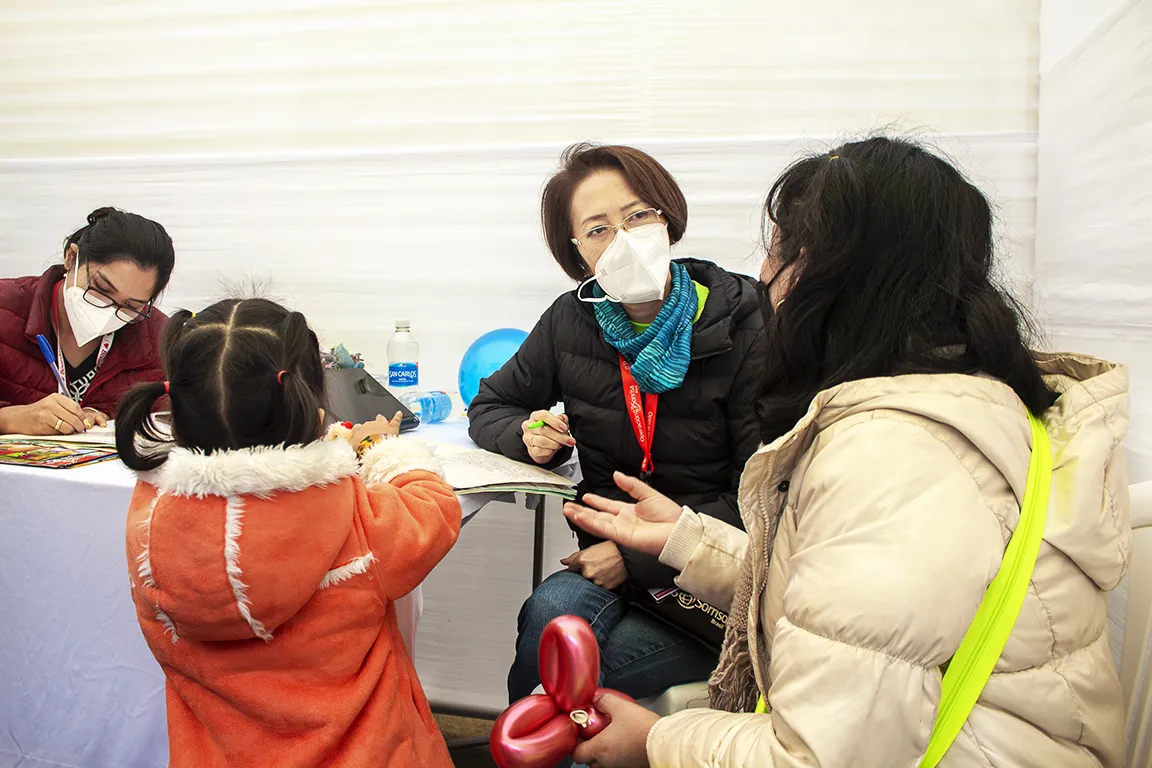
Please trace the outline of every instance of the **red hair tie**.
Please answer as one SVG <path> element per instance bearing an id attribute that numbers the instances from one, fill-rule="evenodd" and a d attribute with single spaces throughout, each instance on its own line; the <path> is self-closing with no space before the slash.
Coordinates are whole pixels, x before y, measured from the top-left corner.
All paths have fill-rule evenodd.
<path id="1" fill-rule="evenodd" d="M 277 382 L 282 385 L 282 381 L 283 377 L 287 372 L 288 371 L 282 370 L 278 372 L 277 377 Z"/>
<path id="2" fill-rule="evenodd" d="M 170 394 L 170 382 L 168 381 L 164 381 L 163 384 L 166 396 Z"/>

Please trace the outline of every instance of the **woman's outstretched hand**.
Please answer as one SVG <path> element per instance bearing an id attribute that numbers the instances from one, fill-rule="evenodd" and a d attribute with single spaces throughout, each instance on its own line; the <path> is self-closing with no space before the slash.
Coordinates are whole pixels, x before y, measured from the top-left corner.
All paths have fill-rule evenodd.
<path id="1" fill-rule="evenodd" d="M 591 494 L 582 497 L 585 506 L 568 502 L 564 507 L 564 515 L 578 526 L 598 537 L 612 541 L 626 548 L 656 556 L 660 554 L 682 513 L 682 507 L 638 479 L 618 472 L 613 475 L 617 486 L 636 500 L 634 504 L 615 501 Z"/>

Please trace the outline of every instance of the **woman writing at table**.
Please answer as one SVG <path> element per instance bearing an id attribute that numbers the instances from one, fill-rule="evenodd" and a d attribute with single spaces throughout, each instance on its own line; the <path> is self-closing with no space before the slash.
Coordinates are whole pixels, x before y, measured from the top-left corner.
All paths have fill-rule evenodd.
<path id="1" fill-rule="evenodd" d="M 678 183 L 655 159 L 632 147 L 581 145 L 568 148 L 541 201 L 544 233 L 553 257 L 579 287 L 554 301 L 510 363 L 484 382 L 469 408 L 470 434 L 482 448 L 552 468 L 566 461 L 577 444 L 583 478 L 580 491 L 620 498 L 613 472 L 645 473 L 651 484 L 681 504 L 696 505 L 736 526 L 740 524 L 736 501 L 737 482 L 744 463 L 759 445 L 753 407 L 757 376 L 764 363 L 762 324 L 754 281 L 702 260 L 671 260 L 671 247 L 684 235 L 688 210 Z M 581 533 L 580 550 L 562 562 L 569 568 L 548 578 L 526 602 L 519 617 L 516 658 L 508 679 L 511 700 L 528 695 L 539 683 L 537 648 L 545 624 L 561 614 L 576 614 L 591 622 L 602 649 L 604 684 L 638 697 L 651 696 L 672 685 L 708 678 L 717 661 L 716 651 L 673 625 L 635 608 L 649 598 L 646 590 L 670 587 L 675 574 L 652 557 Z M 564 417 L 548 412 L 558 401 L 565 403 Z"/>
<path id="2" fill-rule="evenodd" d="M 172 240 L 161 225 L 141 216 L 105 207 L 88 215 L 88 224 L 66 238 L 63 265 L 53 266 L 41 276 L 0 279 L 0 434 L 65 435 L 80 432 L 113 418 L 119 398 L 134 384 L 163 379 L 157 343 L 166 316 L 154 308 L 154 301 L 167 285 L 175 263 Z M 63 391 L 37 343 L 38 334 L 46 338 L 68 388 Z"/>

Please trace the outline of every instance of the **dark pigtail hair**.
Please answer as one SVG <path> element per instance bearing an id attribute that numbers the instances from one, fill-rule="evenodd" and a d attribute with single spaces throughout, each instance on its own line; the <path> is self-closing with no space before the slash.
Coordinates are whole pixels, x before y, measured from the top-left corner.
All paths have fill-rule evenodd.
<path id="1" fill-rule="evenodd" d="M 217 303 L 196 314 L 181 310 L 172 316 L 162 333 L 161 348 L 171 405 L 173 439 L 178 446 L 208 454 L 218 451 L 308 444 L 322 436 L 320 409 L 324 407 L 324 374 L 317 337 L 300 314 L 263 299 L 231 299 Z M 150 414 L 154 405 L 165 393 L 164 383 L 140 386 L 126 394 L 124 416 L 117 419 L 117 446 L 126 465 L 135 470 L 153 470 L 165 461 L 166 449 Z M 156 446 L 151 452 L 140 452 L 151 444 Z"/>
<path id="2" fill-rule="evenodd" d="M 285 318 L 281 331 L 282 375 L 277 371 L 279 382 L 274 380 L 272 384 L 278 388 L 282 401 L 279 418 L 283 420 L 286 434 L 296 440 L 298 436 L 317 435 L 322 427 L 319 411 L 324 403 L 315 393 L 323 388 L 323 368 L 316 353 L 319 347 L 318 340 L 301 313 L 293 312 Z"/>
<path id="3" fill-rule="evenodd" d="M 147 471 L 155 469 L 163 463 L 166 457 L 166 450 L 146 450 L 142 444 L 149 442 L 159 445 L 165 440 L 157 431 L 152 415 L 155 404 L 166 394 L 164 381 L 134 386 L 122 399 L 118 407 L 115 430 L 116 446 L 120 458 L 126 466 L 137 471 Z"/>
<path id="4" fill-rule="evenodd" d="M 193 313 L 187 310 L 177 310 L 167 321 L 162 331 L 160 339 L 160 349 L 162 361 L 165 371 L 171 372 L 172 368 L 171 352 L 176 347 L 176 343 L 183 332 L 187 323 L 194 317 Z"/>
<path id="5" fill-rule="evenodd" d="M 137 471 L 149 471 L 163 464 L 169 447 L 166 443 L 169 439 L 160 433 L 153 418 L 153 413 L 158 402 L 169 393 L 165 382 L 155 382 L 136 386 L 125 395 L 118 409 L 116 423 L 116 443 L 119 456 L 126 466 Z M 186 310 L 179 310 L 170 317 L 161 333 L 160 348 L 165 371 L 172 371 L 170 353 L 193 314 Z M 152 446 L 151 450 L 143 450 L 148 444 Z"/>

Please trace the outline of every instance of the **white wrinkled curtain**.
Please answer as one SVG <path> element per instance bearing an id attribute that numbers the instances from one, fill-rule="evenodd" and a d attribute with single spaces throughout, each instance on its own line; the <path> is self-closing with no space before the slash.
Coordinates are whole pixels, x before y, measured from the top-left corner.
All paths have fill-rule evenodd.
<path id="1" fill-rule="evenodd" d="M 1152 155 L 1145 149 L 1152 145 L 1152 0 L 1104 0 L 1089 4 L 1071 0 L 1044 0 L 1041 18 L 1042 34 L 1036 280 L 1049 327 L 1058 346 L 1084 350 L 1125 362 L 1129 366 L 1132 413 L 1127 447 L 1129 475 L 1133 483 L 1152 479 L 1152 183 Z M 1147 595 L 1148 549 L 1135 544 L 1131 573 L 1111 596 L 1109 609 L 1113 649 L 1117 660 L 1126 659 L 1120 670 L 1129 708 L 1127 733 L 1130 766 L 1152 765 L 1152 677 L 1152 634 L 1146 629 L 1147 614 L 1138 607 L 1129 613 L 1129 596 Z M 1149 492 L 1133 494 L 1144 503 L 1133 505 L 1133 523 L 1147 525 Z M 1134 641 L 1143 647 L 1124 647 Z"/>
<path id="2" fill-rule="evenodd" d="M 57 256 L 59 241 L 96 206 L 112 203 L 155 218 L 168 227 L 178 246 L 178 266 L 165 305 L 199 307 L 222 293 L 221 278 L 254 277 L 306 313 L 328 340 L 344 342 L 380 365 L 393 319 L 407 316 L 422 347 L 426 382 L 451 388 L 461 353 L 481 331 L 509 325 L 526 329 L 567 283 L 543 246 L 537 215 L 540 188 L 564 145 L 580 140 L 636 143 L 662 160 L 682 181 L 690 206 L 688 236 L 678 251 L 749 272 L 757 267 L 758 204 L 778 170 L 803 147 L 891 125 L 941 143 L 972 169 L 1001 204 L 1006 236 L 1025 270 L 1033 258 L 1038 0 L 982 0 L 972 3 L 739 0 L 717 6 L 686 0 L 636 2 L 319 0 L 166 1 L 1 0 L 0 5 L 0 254 L 6 275 L 40 270 Z"/>
<path id="3" fill-rule="evenodd" d="M 1042 30 L 1036 278 L 1044 316 L 1055 346 L 1086 351 L 1128 364 L 1131 378 L 1132 417 L 1127 447 L 1131 481 L 1152 480 L 1152 181 L 1152 19 L 1152 0 L 1102 0 L 1093 4 L 1069 0 L 1044 0 Z"/>
<path id="4" fill-rule="evenodd" d="M 937 144 L 964 165 L 997 203 L 1008 277 L 1027 287 L 1035 261 L 1039 0 L 873 0 L 592 1 L 534 0 L 205 0 L 195 3 L 166 0 L 0 0 L 0 275 L 36 273 L 58 258 L 60 241 L 94 208 L 111 203 L 160 220 L 175 238 L 179 262 L 164 306 L 198 308 L 226 292 L 221 280 L 258 279 L 269 292 L 303 311 L 324 338 L 364 352 L 371 367 L 380 367 L 393 319 L 408 318 L 422 347 L 422 377 L 427 385 L 454 389 L 456 366 L 466 346 L 484 330 L 509 326 L 527 329 L 568 283 L 545 250 L 538 228 L 539 192 L 562 147 L 579 139 L 637 144 L 667 164 L 683 185 L 690 207 L 688 235 L 677 251 L 751 273 L 758 267 L 759 204 L 778 171 L 801 150 L 891 125 Z M 461 707 L 500 708 L 518 607 L 529 591 L 530 525 L 523 509 L 488 510 L 467 527 L 458 548 L 425 585 L 426 611 L 417 648 L 421 678 L 432 700 Z M 563 523 L 549 533 L 549 563 L 572 552 Z"/>

